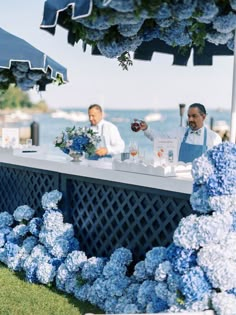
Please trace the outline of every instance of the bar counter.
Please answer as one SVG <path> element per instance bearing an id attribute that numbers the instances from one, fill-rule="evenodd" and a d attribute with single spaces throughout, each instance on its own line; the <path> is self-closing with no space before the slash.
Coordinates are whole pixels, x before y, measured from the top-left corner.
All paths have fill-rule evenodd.
<path id="1" fill-rule="evenodd" d="M 34 153 L 24 153 L 20 150 L 0 149 L 0 155 L 1 179 L 0 183 L 1 201 L 1 211 L 13 212 L 17 206 L 27 204 L 36 210 L 36 214 L 40 216 L 44 213 L 41 207 L 41 198 L 44 193 L 56 189 L 63 193 L 63 200 L 59 206 L 63 213 L 66 221 L 73 223 L 76 235 L 80 241 L 81 247 L 89 256 L 109 256 L 115 248 L 123 246 L 131 249 L 135 260 L 142 259 L 147 251 L 155 246 L 166 246 L 171 242 L 173 233 L 181 218 L 193 212 L 188 201 L 192 190 L 192 179 L 190 173 L 180 175 L 176 177 L 163 177 L 113 170 L 111 160 L 101 161 L 93 161 L 71 162 L 69 157 L 63 154 L 52 153 L 44 149 Z"/>

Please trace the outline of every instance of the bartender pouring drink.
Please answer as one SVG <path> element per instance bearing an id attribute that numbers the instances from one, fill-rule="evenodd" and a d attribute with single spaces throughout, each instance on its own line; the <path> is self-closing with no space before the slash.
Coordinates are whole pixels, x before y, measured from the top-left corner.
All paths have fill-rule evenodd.
<path id="1" fill-rule="evenodd" d="M 88 109 L 88 115 L 90 123 L 90 128 L 94 130 L 102 138 L 103 142 L 101 146 L 96 150 L 95 155 L 89 159 L 96 159 L 104 157 L 111 157 L 116 154 L 123 152 L 125 147 L 125 143 L 121 137 L 118 128 L 114 124 L 108 121 L 103 118 L 103 111 L 101 106 L 97 104 L 91 104 Z"/>
<path id="2" fill-rule="evenodd" d="M 205 108 L 202 104 L 194 103 L 189 106 L 188 111 L 188 127 L 180 127 L 176 129 L 172 132 L 164 136 L 178 139 L 179 145 L 179 153 L 178 160 L 186 163 L 191 162 L 196 158 L 200 157 L 206 151 L 216 145 L 222 142 L 221 137 L 216 133 L 203 125 L 207 114 Z M 153 141 L 156 137 L 160 137 L 160 135 L 154 135 L 154 131 L 150 129 L 145 121 L 140 121 L 140 130 L 143 130 L 146 137 Z"/>

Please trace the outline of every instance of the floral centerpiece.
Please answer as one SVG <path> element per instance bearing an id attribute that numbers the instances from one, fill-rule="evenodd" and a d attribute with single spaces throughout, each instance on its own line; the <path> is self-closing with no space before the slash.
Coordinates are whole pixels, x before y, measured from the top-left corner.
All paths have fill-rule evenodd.
<path id="1" fill-rule="evenodd" d="M 101 137 L 97 135 L 97 132 L 95 132 L 91 129 L 87 127 L 80 127 L 76 128 L 75 126 L 73 127 L 68 127 L 58 136 L 56 138 L 54 142 L 55 146 L 60 148 L 63 152 L 70 155 L 73 159 L 81 157 L 84 153 L 90 156 L 94 154 L 95 154 L 96 147 L 97 143 L 101 141 Z"/>

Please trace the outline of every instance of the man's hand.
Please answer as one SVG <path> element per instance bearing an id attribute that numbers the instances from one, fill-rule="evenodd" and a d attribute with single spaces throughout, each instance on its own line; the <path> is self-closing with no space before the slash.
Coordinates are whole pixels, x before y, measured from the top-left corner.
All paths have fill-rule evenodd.
<path id="1" fill-rule="evenodd" d="M 107 148 L 103 147 L 98 149 L 97 149 L 95 153 L 100 156 L 104 156 L 107 155 L 108 151 Z"/>
<path id="2" fill-rule="evenodd" d="M 145 131 L 148 127 L 147 123 L 144 121 L 142 121 L 141 120 L 140 125 L 141 130 Z"/>

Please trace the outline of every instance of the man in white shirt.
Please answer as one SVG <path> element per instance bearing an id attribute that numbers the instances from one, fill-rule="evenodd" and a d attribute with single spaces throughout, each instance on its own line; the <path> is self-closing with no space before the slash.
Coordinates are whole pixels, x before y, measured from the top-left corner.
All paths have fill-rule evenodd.
<path id="1" fill-rule="evenodd" d="M 110 157 L 113 155 L 118 154 L 124 152 L 125 147 L 125 143 L 121 137 L 118 129 L 115 125 L 110 122 L 103 119 L 103 111 L 100 105 L 96 104 L 94 104 L 89 106 L 88 111 L 89 120 L 91 125 L 91 127 L 94 131 L 98 132 L 98 134 L 102 139 L 104 143 L 96 151 L 96 155 L 99 157 Z"/>
<path id="2" fill-rule="evenodd" d="M 172 132 L 172 134 L 168 134 L 170 137 L 178 139 L 179 143 L 179 155 L 178 160 L 186 163 L 191 162 L 196 158 L 200 156 L 208 149 L 222 142 L 221 137 L 216 133 L 203 125 L 207 114 L 204 106 L 198 103 L 194 103 L 188 107 L 188 127 L 180 127 Z M 144 121 L 140 123 L 141 129 L 148 138 L 153 141 L 155 136 L 153 132 Z"/>

